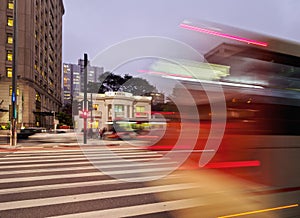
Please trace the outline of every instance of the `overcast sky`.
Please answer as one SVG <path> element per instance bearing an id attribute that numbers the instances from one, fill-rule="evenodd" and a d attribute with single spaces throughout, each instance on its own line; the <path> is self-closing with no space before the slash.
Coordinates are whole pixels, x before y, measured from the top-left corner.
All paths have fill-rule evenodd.
<path id="1" fill-rule="evenodd" d="M 104 49 L 118 42 L 135 37 L 146 36 L 162 36 L 177 39 L 186 43 L 197 49 L 197 34 L 192 39 L 187 35 L 187 31 L 180 29 L 178 25 L 184 20 L 193 20 L 191 21 L 206 20 L 221 23 L 265 34 L 300 42 L 300 0 L 250 0 L 246 1 L 236 0 L 64 0 L 65 14 L 63 18 L 63 62 L 72 63 L 77 63 L 78 58 L 82 58 L 85 51 L 91 59 Z"/>

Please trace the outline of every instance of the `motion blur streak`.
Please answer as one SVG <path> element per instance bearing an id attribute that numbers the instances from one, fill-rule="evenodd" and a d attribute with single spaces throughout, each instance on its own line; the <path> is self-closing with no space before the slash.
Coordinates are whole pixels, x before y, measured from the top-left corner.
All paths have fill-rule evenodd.
<path id="1" fill-rule="evenodd" d="M 195 31 L 209 34 L 217 36 L 234 40 L 242 42 L 245 42 L 249 44 L 257 45 L 265 47 L 269 45 L 265 42 L 262 42 L 254 40 L 244 38 L 237 36 L 235 36 L 227 34 L 214 31 L 206 29 L 193 26 L 185 24 L 180 24 L 180 27 L 190 30 L 191 30 Z"/>
<path id="2" fill-rule="evenodd" d="M 210 163 L 205 166 L 205 168 L 227 168 L 244 167 L 249 167 L 260 166 L 260 161 L 256 160 L 252 160 L 254 161 L 244 161 L 228 162 L 220 162 Z"/>
<path id="3" fill-rule="evenodd" d="M 194 78 L 191 76 L 185 75 L 175 74 L 164 72 L 153 71 L 147 70 L 139 70 L 136 72 L 142 73 L 146 73 L 158 75 L 169 76 L 175 76 L 185 78 Z"/>
<path id="4" fill-rule="evenodd" d="M 229 215 L 218 217 L 219 218 L 228 218 L 240 216 L 253 214 L 265 212 L 277 210 L 284 209 L 286 209 L 300 206 L 298 204 L 294 204 L 292 205 L 283 206 L 271 208 L 259 210 L 246 212 L 237 214 Z"/>

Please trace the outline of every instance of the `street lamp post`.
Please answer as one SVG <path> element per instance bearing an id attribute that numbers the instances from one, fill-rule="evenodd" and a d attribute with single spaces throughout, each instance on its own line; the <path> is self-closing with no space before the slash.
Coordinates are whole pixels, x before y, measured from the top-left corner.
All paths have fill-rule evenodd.
<path id="1" fill-rule="evenodd" d="M 86 113 L 88 110 L 87 92 L 87 70 L 88 60 L 88 56 L 85 52 L 84 57 L 84 94 L 83 107 L 83 111 Z M 83 143 L 86 144 L 87 144 L 87 116 L 88 115 L 84 116 L 84 126 Z"/>
<path id="2" fill-rule="evenodd" d="M 16 146 L 17 142 L 17 69 L 17 65 L 16 61 L 17 55 L 16 56 L 17 50 L 17 45 L 16 47 L 17 39 L 17 11 L 17 0 L 14 0 L 14 4 L 13 21 L 13 51 L 12 70 L 12 85 L 11 104 L 11 123 L 10 130 L 11 128 L 10 141 L 10 145 L 12 146 Z"/>

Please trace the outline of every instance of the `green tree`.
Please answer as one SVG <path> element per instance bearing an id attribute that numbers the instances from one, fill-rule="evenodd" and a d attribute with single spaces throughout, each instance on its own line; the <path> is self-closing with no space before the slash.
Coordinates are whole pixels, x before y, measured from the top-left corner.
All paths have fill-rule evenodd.
<path id="1" fill-rule="evenodd" d="M 110 91 L 120 91 L 132 93 L 134 95 L 144 95 L 151 92 L 157 92 L 157 89 L 152 85 L 145 79 L 138 77 L 133 77 L 127 74 L 123 76 L 117 75 L 110 72 L 106 72 L 99 77 L 99 82 L 95 83 L 89 83 L 88 86 L 88 91 L 94 93 L 104 93 Z"/>
<path id="2" fill-rule="evenodd" d="M 56 115 L 56 116 L 59 121 L 59 125 L 62 125 L 73 126 L 72 113 L 72 106 L 71 104 L 67 104 L 61 109 L 63 110 Z"/>

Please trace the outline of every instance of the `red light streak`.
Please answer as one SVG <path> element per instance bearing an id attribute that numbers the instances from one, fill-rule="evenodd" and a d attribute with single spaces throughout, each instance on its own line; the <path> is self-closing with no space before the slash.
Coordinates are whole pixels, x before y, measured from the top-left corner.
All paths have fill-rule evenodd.
<path id="1" fill-rule="evenodd" d="M 260 166 L 260 161 L 256 160 L 252 160 L 254 161 L 243 161 L 227 162 L 221 162 L 209 163 L 204 167 L 207 168 L 232 168 L 245 167 L 249 167 Z"/>
<path id="2" fill-rule="evenodd" d="M 244 38 L 237 36 L 231 35 L 210 30 L 185 24 L 180 24 L 180 27 L 186 29 L 195 31 L 209 34 L 221 37 L 238 41 L 243 42 L 250 44 L 261 46 L 265 47 L 269 45 L 265 42 L 262 42 L 245 38 Z"/>
<path id="3" fill-rule="evenodd" d="M 161 111 L 152 111 L 151 114 L 158 114 L 167 115 L 171 115 L 175 114 L 175 112 L 171 112 Z"/>

